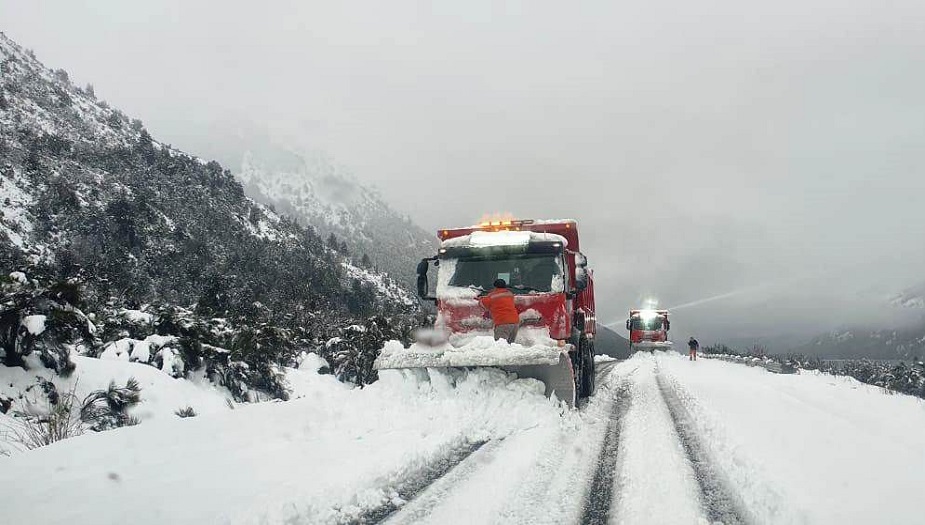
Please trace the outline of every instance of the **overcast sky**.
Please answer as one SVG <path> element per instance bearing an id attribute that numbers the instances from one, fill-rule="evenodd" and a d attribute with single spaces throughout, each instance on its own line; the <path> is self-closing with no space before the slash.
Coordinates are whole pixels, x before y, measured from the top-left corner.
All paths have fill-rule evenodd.
<path id="1" fill-rule="evenodd" d="M 874 317 L 870 304 L 925 276 L 925 1 L 862 0 L 511 2 L 471 0 L 453 2 L 159 1 L 0 0 L 1 30 L 36 53 L 50 67 L 64 67 L 78 83 L 92 82 L 99 97 L 143 120 L 155 137 L 206 157 L 216 151 L 216 127 L 245 122 L 265 128 L 291 145 L 325 151 L 426 229 L 471 223 L 485 212 L 510 212 L 519 217 L 576 217 L 583 232 L 583 248 L 595 266 L 603 320 L 623 320 L 627 308 L 650 296 L 666 307 L 743 290 L 740 294 L 676 310 L 676 328 L 710 338 L 831 325 Z"/>

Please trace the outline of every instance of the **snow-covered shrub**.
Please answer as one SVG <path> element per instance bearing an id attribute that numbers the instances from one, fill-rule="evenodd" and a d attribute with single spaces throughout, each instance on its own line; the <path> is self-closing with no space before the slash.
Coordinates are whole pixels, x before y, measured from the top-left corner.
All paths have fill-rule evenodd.
<path id="1" fill-rule="evenodd" d="M 143 339 L 153 332 L 153 326 L 156 316 L 145 307 L 138 309 L 129 309 L 119 306 L 114 301 L 100 312 L 101 321 L 98 325 L 99 335 L 102 340 L 107 341 L 124 338 Z"/>
<path id="2" fill-rule="evenodd" d="M 231 392 L 234 399 L 239 402 L 253 402 L 271 398 L 289 400 L 289 392 L 283 370 L 277 365 L 262 363 L 257 366 L 252 366 L 242 361 L 220 362 L 222 361 L 211 362 L 207 369 L 207 375 L 214 383 L 226 387 Z"/>
<path id="3" fill-rule="evenodd" d="M 206 370 L 207 375 L 213 383 L 226 387 L 231 393 L 234 399 L 239 402 L 252 401 L 256 401 L 256 393 L 253 393 L 250 385 L 250 368 L 246 363 L 240 362 L 229 362 L 215 361 L 210 363 Z"/>
<path id="4" fill-rule="evenodd" d="M 339 335 L 328 340 L 322 349 L 321 354 L 333 363 L 334 374 L 341 380 L 363 386 L 378 380 L 378 374 L 373 368 L 373 363 L 387 340 L 399 340 L 406 343 L 410 342 L 412 323 L 406 320 L 390 319 L 380 316 L 369 317 L 362 325 L 351 325 L 341 329 Z"/>
<path id="5" fill-rule="evenodd" d="M 865 359 L 858 359 L 834 361 L 828 361 L 815 357 L 811 357 L 800 354 L 776 355 L 766 355 L 764 349 L 757 346 L 744 350 L 738 350 L 721 344 L 704 347 L 703 353 L 751 358 L 759 356 L 769 359 L 782 365 L 804 370 L 813 370 L 825 373 L 851 377 L 863 383 L 881 387 L 890 393 L 896 392 L 925 398 L 925 364 L 920 358 L 913 358 L 909 364 L 903 362 L 896 363 Z M 760 352 L 756 352 L 759 347 Z"/>
<path id="6" fill-rule="evenodd" d="M 40 365 L 53 370 L 61 376 L 68 376 L 75 367 L 69 356 L 71 347 L 92 347 L 96 341 L 93 323 L 77 308 L 80 298 L 76 282 L 68 281 L 55 283 L 45 289 L 36 280 L 29 280 L 22 272 L 14 272 L 7 277 L 0 278 L 0 363 L 9 366 L 21 367 L 27 369 Z"/>
<path id="7" fill-rule="evenodd" d="M 186 407 L 175 411 L 176 415 L 181 418 L 185 418 L 196 417 L 197 414 L 191 405 Z"/>
<path id="8" fill-rule="evenodd" d="M 75 394 L 76 384 L 67 392 L 59 393 L 54 384 L 39 377 L 37 383 L 27 388 L 22 395 L 27 399 L 26 410 L 14 412 L 14 423 L 7 425 L 6 432 L 18 443 L 29 450 L 82 434 L 84 429 L 78 408 L 80 402 Z"/>
<path id="9" fill-rule="evenodd" d="M 887 384 L 887 388 L 896 391 L 925 398 L 925 363 L 921 360 L 916 360 L 908 365 L 902 363 L 896 364 L 891 372 L 891 380 Z"/>
<path id="10" fill-rule="evenodd" d="M 239 331 L 232 344 L 230 358 L 232 363 L 241 362 L 247 365 L 245 375 L 250 385 L 271 395 L 276 398 L 287 400 L 289 396 L 281 366 L 295 365 L 296 352 L 293 335 L 290 330 L 264 324 L 254 328 L 245 327 Z"/>
<path id="11" fill-rule="evenodd" d="M 93 391 L 82 400 L 76 395 L 77 381 L 67 392 L 60 392 L 54 383 L 39 376 L 36 382 L 20 393 L 20 409 L 13 411 L 12 423 L 5 424 L 5 431 L 13 440 L 27 449 L 33 449 L 68 438 L 83 434 L 85 430 L 100 431 L 137 424 L 137 420 L 128 414 L 128 410 L 140 401 L 141 388 L 136 380 L 130 378 L 123 387 L 117 386 L 113 380 L 107 389 Z"/>
<path id="12" fill-rule="evenodd" d="M 903 362 L 895 363 L 882 362 L 867 360 L 853 360 L 829 364 L 823 368 L 823 371 L 852 377 L 862 382 L 882 387 L 889 391 L 913 395 L 925 399 L 925 364 L 919 359 L 914 359 L 911 363 L 907 364 Z"/>
<path id="13" fill-rule="evenodd" d="M 184 378 L 196 370 L 204 370 L 212 381 L 229 389 L 237 401 L 242 402 L 271 398 L 286 400 L 290 396 L 283 368 L 297 366 L 301 353 L 314 350 L 326 360 L 339 379 L 363 386 L 378 379 L 372 365 L 385 341 L 397 339 L 407 342 L 416 320 L 409 317 L 372 317 L 358 323 L 334 315 L 323 318 L 315 316 L 285 316 L 282 320 L 253 323 L 251 318 L 228 319 L 205 317 L 195 309 L 160 303 L 144 305 L 109 297 L 89 318 L 76 307 L 81 301 L 79 290 L 73 281 L 45 288 L 21 273 L 4 280 L 4 307 L 0 312 L 2 352 L 0 363 L 29 368 L 40 361 L 63 376 L 74 366 L 67 364 L 72 348 L 85 356 L 147 364 L 178 378 Z M 258 305 L 259 318 L 269 318 L 265 308 Z M 15 339 L 3 338 L 16 333 Z"/>
<path id="14" fill-rule="evenodd" d="M 137 420 L 128 414 L 128 409 L 138 404 L 141 399 L 141 387 L 134 378 L 129 378 L 124 387 L 117 386 L 114 380 L 110 383 L 107 389 L 93 391 L 82 401 L 80 409 L 80 420 L 90 425 L 90 429 L 94 431 L 102 431 L 137 424 Z"/>
<path id="15" fill-rule="evenodd" d="M 187 367 L 176 339 L 171 339 L 158 349 L 150 363 L 175 378 L 181 378 L 186 377 L 187 371 Z"/>

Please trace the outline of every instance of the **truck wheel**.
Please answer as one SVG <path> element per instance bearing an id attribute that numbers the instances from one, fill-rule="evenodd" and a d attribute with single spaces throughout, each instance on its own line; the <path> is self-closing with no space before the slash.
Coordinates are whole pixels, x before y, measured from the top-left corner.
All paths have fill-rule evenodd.
<path id="1" fill-rule="evenodd" d="M 579 350 L 581 357 L 580 359 L 582 372 L 580 375 L 579 394 L 580 398 L 585 398 L 589 397 L 593 394 L 595 386 L 595 366 L 593 358 L 593 344 L 586 339 L 582 339 Z"/>
<path id="2" fill-rule="evenodd" d="M 594 359 L 595 354 L 594 345 L 593 341 L 588 341 L 588 358 L 590 371 L 589 376 L 589 381 L 590 385 L 588 391 L 588 396 L 594 395 L 596 388 L 596 363 Z"/>

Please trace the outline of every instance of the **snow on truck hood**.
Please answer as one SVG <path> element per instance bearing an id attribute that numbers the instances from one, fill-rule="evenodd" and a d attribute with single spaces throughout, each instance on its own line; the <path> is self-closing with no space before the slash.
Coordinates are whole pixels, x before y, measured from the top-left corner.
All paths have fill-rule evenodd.
<path id="1" fill-rule="evenodd" d="M 506 231 L 476 231 L 468 235 L 457 237 L 443 241 L 441 245 L 443 248 L 462 247 L 520 246 L 533 242 L 561 242 L 563 247 L 567 247 L 568 243 L 565 237 L 555 234 L 524 231 Z"/>

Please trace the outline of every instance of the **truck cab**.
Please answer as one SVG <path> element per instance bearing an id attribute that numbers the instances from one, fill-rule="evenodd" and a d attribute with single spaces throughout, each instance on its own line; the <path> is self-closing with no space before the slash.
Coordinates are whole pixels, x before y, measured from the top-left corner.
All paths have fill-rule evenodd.
<path id="1" fill-rule="evenodd" d="M 467 335 L 489 335 L 493 325 L 489 312 L 479 304 L 479 297 L 491 291 L 495 279 L 503 279 L 515 296 L 515 305 L 520 318 L 521 330 L 515 342 L 527 346 L 535 344 L 557 345 L 569 354 L 579 397 L 587 397 L 593 391 L 594 375 L 593 348 L 596 325 L 592 272 L 588 268 L 587 258 L 580 252 L 577 224 L 574 220 L 511 220 L 486 222 L 470 227 L 439 230 L 440 247 L 436 256 L 424 259 L 418 265 L 418 293 L 423 299 L 435 302 L 437 310 L 436 330 L 446 333 L 451 339 Z M 436 269 L 436 286 L 432 296 L 429 292 L 428 272 L 432 266 Z"/>
<path id="2" fill-rule="evenodd" d="M 546 328 L 552 339 L 576 343 L 582 337 L 591 341 L 596 331 L 593 301 L 593 281 L 585 256 L 577 250 L 577 224 L 573 221 L 540 222 L 527 220 L 517 221 L 488 222 L 475 227 L 441 230 L 437 233 L 442 241 L 437 256 L 422 261 L 418 269 L 419 295 L 436 303 L 439 323 L 451 333 L 464 333 L 476 330 L 488 330 L 493 326 L 488 312 L 478 304 L 478 297 L 490 291 L 495 279 L 504 279 L 515 296 L 515 302 L 523 327 Z M 428 295 L 427 271 L 432 263 L 437 269 L 436 290 L 433 296 Z"/>
<path id="3" fill-rule="evenodd" d="M 626 322 L 626 327 L 629 332 L 631 349 L 642 350 L 669 349 L 672 344 L 668 337 L 668 332 L 670 328 L 670 322 L 668 316 L 668 310 L 640 309 L 635 309 L 629 311 L 629 317 Z"/>

